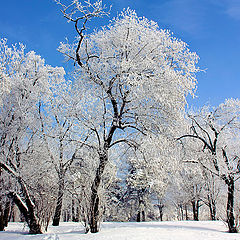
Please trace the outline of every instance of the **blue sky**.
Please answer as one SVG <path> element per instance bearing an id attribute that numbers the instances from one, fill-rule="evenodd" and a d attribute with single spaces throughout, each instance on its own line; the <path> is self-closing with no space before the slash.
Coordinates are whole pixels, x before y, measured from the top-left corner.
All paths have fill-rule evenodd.
<path id="1" fill-rule="evenodd" d="M 224 101 L 225 98 L 239 98 L 240 88 L 239 77 L 240 71 L 240 0 L 107 0 L 103 1 L 107 6 L 112 5 L 112 7 L 110 19 L 123 9 L 129 7 L 136 10 L 139 16 L 144 16 L 157 22 L 160 27 L 171 30 L 177 38 L 179 38 L 188 43 L 190 49 L 200 56 L 199 68 L 207 71 L 198 74 L 198 83 L 197 98 L 190 101 L 190 105 L 199 106 L 208 103 L 213 105 L 217 105 Z M 0 36 L 8 39 L 9 43 L 22 42 L 27 46 L 28 50 L 33 50 L 46 59 L 46 63 L 55 66 L 64 65 L 63 58 L 56 50 L 60 41 L 64 41 L 65 37 L 72 38 L 75 33 L 72 25 L 66 22 L 53 0 L 9 0 L 5 1 L 1 1 L 0 27 Z M 110 18 L 93 20 L 90 24 L 98 26 L 106 24 Z"/>

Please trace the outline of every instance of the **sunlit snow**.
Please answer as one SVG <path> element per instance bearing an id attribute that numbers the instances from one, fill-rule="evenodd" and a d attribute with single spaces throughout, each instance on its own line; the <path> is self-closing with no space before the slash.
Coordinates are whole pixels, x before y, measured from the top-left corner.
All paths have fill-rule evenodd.
<path id="1" fill-rule="evenodd" d="M 80 223 L 60 223 L 60 227 L 49 227 L 48 232 L 42 235 L 28 235 L 26 226 L 22 223 L 9 223 L 9 225 L 5 232 L 0 232 L 0 240 L 80 240 L 78 239 L 85 240 L 133 240 L 236 240 L 240 239 L 240 234 L 231 234 L 227 232 L 227 228 L 223 222 L 217 221 L 216 222 L 212 221 L 190 221 L 176 222 L 171 221 L 167 222 L 147 222 L 137 223 L 133 222 L 119 223 L 102 223 L 100 232 L 95 234 L 87 233 L 89 234 L 84 234 L 84 230 Z"/>

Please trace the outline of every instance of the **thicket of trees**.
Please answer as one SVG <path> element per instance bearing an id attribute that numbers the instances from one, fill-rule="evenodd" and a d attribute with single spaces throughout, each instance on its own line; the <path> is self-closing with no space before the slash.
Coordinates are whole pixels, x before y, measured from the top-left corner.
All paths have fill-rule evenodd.
<path id="1" fill-rule="evenodd" d="M 117 221 L 178 220 L 221 219 L 226 220 L 230 232 L 238 232 L 239 202 L 235 200 L 238 193 L 238 180 L 240 175 L 239 146 L 240 101 L 236 99 L 229 99 L 217 107 L 205 106 L 199 110 L 186 110 L 186 97 L 195 91 L 198 56 L 190 51 L 185 43 L 173 37 L 168 31 L 160 29 L 156 23 L 144 18 L 139 18 L 134 11 L 127 9 L 119 15 L 107 26 L 90 34 L 86 34 L 86 25 L 91 18 L 104 16 L 108 13 L 100 0 L 94 3 L 74 1 L 68 6 L 57 0 L 65 18 L 73 24 L 77 34 L 75 42 L 61 43 L 59 49 L 68 60 L 72 61 L 74 68 L 72 74 L 65 75 L 64 69 L 46 65 L 44 59 L 32 52 L 26 52 L 23 45 L 8 46 L 6 38 L 0 40 L 0 77 L 1 81 L 0 104 L 0 186 L 1 190 L 0 211 L 0 230 L 4 230 L 9 221 L 21 220 L 27 223 L 31 233 L 39 234 L 46 230 L 50 223 L 58 227 L 60 220 L 83 222 L 86 232 L 98 233 L 100 221 Z"/>

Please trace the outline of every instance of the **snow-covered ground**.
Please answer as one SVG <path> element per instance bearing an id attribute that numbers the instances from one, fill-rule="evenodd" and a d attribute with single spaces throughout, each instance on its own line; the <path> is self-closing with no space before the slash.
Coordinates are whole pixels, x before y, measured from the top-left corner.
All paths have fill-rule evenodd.
<path id="1" fill-rule="evenodd" d="M 191 221 L 175 222 L 153 222 L 135 223 L 131 222 L 123 223 L 103 223 L 101 226 L 101 232 L 94 234 L 89 233 L 85 235 L 81 224 L 77 223 L 60 223 L 60 227 L 54 227 L 50 226 L 47 233 L 40 235 L 27 235 L 27 228 L 21 223 L 10 223 L 5 232 L 0 232 L 0 240 L 96 240 L 168 240 L 240 240 L 240 234 L 231 234 L 227 233 L 227 229 L 223 222 L 215 222 L 205 221 L 195 222 Z"/>

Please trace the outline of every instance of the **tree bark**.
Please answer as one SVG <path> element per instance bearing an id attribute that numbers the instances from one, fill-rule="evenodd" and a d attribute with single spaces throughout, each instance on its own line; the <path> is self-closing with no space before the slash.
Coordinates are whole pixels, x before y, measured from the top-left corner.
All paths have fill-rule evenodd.
<path id="1" fill-rule="evenodd" d="M 99 153 L 99 157 L 100 161 L 99 160 L 99 165 L 96 172 L 95 178 L 91 187 L 91 193 L 90 212 L 90 222 L 89 220 L 90 229 L 91 233 L 95 233 L 99 231 L 98 225 L 100 216 L 99 209 L 99 201 L 98 190 L 101 182 L 102 176 L 103 173 L 108 160 L 108 148 L 104 148 L 104 150 L 103 151 Z"/>
<path id="2" fill-rule="evenodd" d="M 157 205 L 157 206 L 159 210 L 159 220 L 162 221 L 163 221 L 163 212 L 164 204 L 160 203 Z"/>
<path id="3" fill-rule="evenodd" d="M 75 202 L 73 198 L 72 200 L 72 207 L 71 205 L 72 209 L 72 215 L 71 213 L 72 217 L 71 215 L 72 219 L 72 222 L 76 222 L 75 208 Z"/>
<path id="4" fill-rule="evenodd" d="M 216 205 L 215 201 L 211 198 L 212 197 L 208 195 L 208 204 L 207 204 L 209 208 L 210 213 L 210 217 L 212 221 L 215 221 L 216 219 Z"/>
<path id="5" fill-rule="evenodd" d="M 141 222 L 141 212 L 139 211 L 138 210 L 136 222 Z"/>
<path id="6" fill-rule="evenodd" d="M 15 204 L 12 200 L 11 205 L 11 207 L 9 217 L 9 221 L 15 222 L 16 221 L 15 218 Z"/>
<path id="7" fill-rule="evenodd" d="M 16 193 L 10 192 L 8 195 L 9 198 L 13 200 L 18 207 L 21 213 L 23 214 L 24 218 L 28 225 L 30 234 L 40 234 L 42 233 L 40 224 L 37 221 L 37 219 L 34 212 L 34 205 L 32 201 L 27 188 L 22 178 L 15 173 L 10 167 L 3 163 L 0 163 L 0 167 L 2 168 L 15 178 L 18 182 L 21 188 L 21 193 L 23 196 L 25 203 L 25 205 L 20 198 Z"/>
<path id="8" fill-rule="evenodd" d="M 183 221 L 184 220 L 184 216 L 183 205 L 181 204 L 177 205 L 179 206 L 180 220 Z"/>
<path id="9" fill-rule="evenodd" d="M 234 181 L 233 177 L 229 177 L 229 178 L 226 182 L 228 186 L 228 190 L 227 207 L 227 222 L 229 230 L 229 233 L 237 233 L 238 231 L 235 224 L 234 209 Z"/>
<path id="10" fill-rule="evenodd" d="M 10 212 L 11 206 L 11 201 L 9 200 L 7 200 L 3 214 L 4 222 L 4 226 L 7 227 L 8 225 Z"/>
<path id="11" fill-rule="evenodd" d="M 146 217 L 145 212 L 146 211 L 142 210 L 142 221 L 145 222 L 146 221 Z"/>
<path id="12" fill-rule="evenodd" d="M 9 226 L 8 225 L 10 212 L 11 206 L 11 201 L 8 199 L 5 204 L 5 206 L 4 210 L 2 205 L 0 205 L 0 231 L 4 231 L 5 227 Z"/>
<path id="13" fill-rule="evenodd" d="M 53 224 L 51 225 L 55 226 L 59 226 L 61 214 L 63 201 L 64 189 L 64 177 L 62 174 L 59 178 L 58 194 L 57 203 L 54 216 L 53 220 Z"/>
<path id="14" fill-rule="evenodd" d="M 79 206 L 77 206 L 76 209 L 76 216 L 75 221 L 78 222 L 79 222 L 80 216 Z"/>
<path id="15" fill-rule="evenodd" d="M 193 217 L 194 221 L 199 221 L 199 208 L 200 208 L 199 204 L 199 200 L 193 200 L 192 203 L 193 213 Z"/>
<path id="16" fill-rule="evenodd" d="M 143 210 L 139 210 L 137 214 L 136 222 L 145 222 L 146 220 L 145 211 Z"/>
<path id="17" fill-rule="evenodd" d="M 35 215 L 33 210 L 33 206 L 30 205 L 28 201 L 26 201 L 26 207 L 16 194 L 12 193 L 9 194 L 9 195 L 17 206 L 18 206 L 19 210 L 23 215 L 28 225 L 29 229 L 29 233 L 32 234 L 42 234 L 41 227 L 39 223 L 38 223 Z"/>
<path id="18" fill-rule="evenodd" d="M 0 203 L 0 231 L 4 231 L 5 226 L 4 225 L 4 217 L 3 214 L 4 216 L 2 206 Z"/>
<path id="19" fill-rule="evenodd" d="M 187 203 L 186 205 L 185 203 L 185 219 L 188 220 L 189 220 L 188 213 Z"/>

